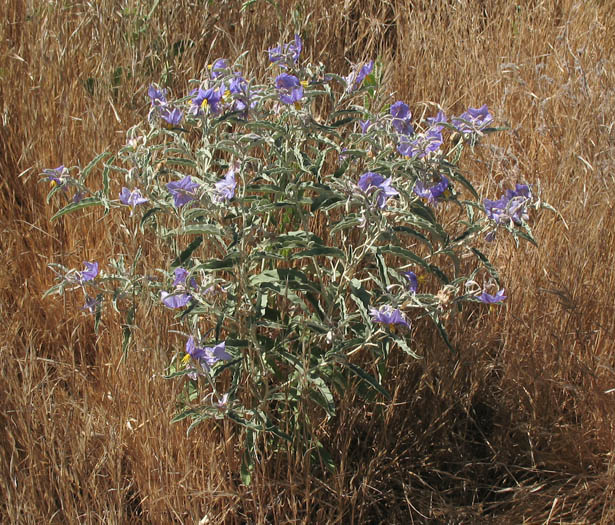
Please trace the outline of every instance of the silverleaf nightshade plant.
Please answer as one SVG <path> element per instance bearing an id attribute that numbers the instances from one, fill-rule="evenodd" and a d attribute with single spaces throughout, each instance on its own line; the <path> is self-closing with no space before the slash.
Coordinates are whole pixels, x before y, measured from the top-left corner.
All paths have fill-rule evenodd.
<path id="1" fill-rule="evenodd" d="M 103 206 L 108 212 L 129 206 L 132 212 L 121 216 L 135 240 L 147 232 L 165 240 L 164 264 L 159 268 L 137 248 L 130 253 L 112 254 L 101 263 L 105 278 L 98 278 L 98 263 L 87 263 L 82 273 L 52 264 L 59 281 L 48 293 L 82 288 L 85 298 L 84 312 L 95 312 L 97 325 L 108 304 L 125 315 L 123 352 L 129 363 L 137 301 L 151 301 L 174 318 L 173 332 L 167 335 L 177 349 L 169 358 L 168 377 L 185 383 L 175 421 L 190 420 L 189 430 L 208 418 L 227 418 L 242 427 L 247 449 L 242 472 L 249 472 L 258 433 L 277 443 L 326 457 L 326 446 L 314 429 L 336 415 L 337 401 L 353 381 L 361 384 L 366 403 L 387 395 L 385 367 L 374 368 L 374 358 L 385 364 L 391 351 L 403 351 L 414 359 L 422 352 L 415 340 L 416 320 L 428 317 L 446 345 L 455 350 L 446 330 L 451 318 L 467 308 L 481 308 L 480 302 L 502 302 L 503 290 L 492 296 L 470 283 L 489 278 L 499 285 L 498 273 L 481 250 L 487 235 L 500 228 L 533 242 L 528 224 L 530 210 L 539 205 L 528 185 L 519 185 L 497 201 L 480 201 L 470 175 L 461 173 L 457 165 L 468 144 L 474 147 L 495 129 L 486 105 L 449 119 L 442 110 L 423 121 L 414 121 L 408 104 L 388 99 L 378 83 L 381 67 L 370 61 L 353 66 L 347 75 L 326 73 L 322 66 L 301 63 L 302 40 L 298 35 L 290 43 L 269 48 L 271 77 L 256 79 L 222 58 L 179 99 L 153 84 L 147 91 L 150 103 L 148 119 L 128 130 L 126 146 L 116 153 L 99 155 L 73 179 L 64 167 L 43 171 L 43 179 L 61 188 L 70 183 L 87 197 L 60 208 L 53 219 L 90 206 Z M 96 168 L 102 168 L 102 188 L 88 188 L 86 178 Z"/>

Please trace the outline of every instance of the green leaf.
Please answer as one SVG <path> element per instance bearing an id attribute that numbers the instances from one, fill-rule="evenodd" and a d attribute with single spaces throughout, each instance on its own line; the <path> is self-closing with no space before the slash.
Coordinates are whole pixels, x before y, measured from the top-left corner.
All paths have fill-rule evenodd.
<path id="1" fill-rule="evenodd" d="M 109 152 L 103 152 L 95 157 L 80 173 L 79 182 L 83 184 L 90 172 L 102 159 L 111 155 Z"/>
<path id="2" fill-rule="evenodd" d="M 304 257 L 312 257 L 323 256 L 334 257 L 342 259 L 345 259 L 345 254 L 341 249 L 325 246 L 317 246 L 319 247 L 310 248 L 296 253 L 291 256 L 291 259 L 298 259 Z"/>
<path id="3" fill-rule="evenodd" d="M 252 454 L 247 448 L 243 453 L 240 470 L 240 475 L 242 483 L 248 488 L 251 484 L 252 476 L 252 472 L 254 468 L 254 464 Z"/>
<path id="4" fill-rule="evenodd" d="M 453 353 L 457 353 L 457 351 L 450 341 L 448 334 L 442 323 L 439 318 L 432 314 L 432 319 L 436 326 L 440 335 L 447 346 Z"/>
<path id="5" fill-rule="evenodd" d="M 422 359 L 422 357 L 417 354 L 411 349 L 403 337 L 397 337 L 393 339 L 403 351 L 412 357 L 416 359 Z"/>
<path id="6" fill-rule="evenodd" d="M 294 289 L 320 292 L 319 286 L 308 278 L 304 273 L 296 269 L 279 269 L 275 270 L 267 270 L 258 274 L 254 275 L 250 277 L 250 285 L 260 285 L 269 283 L 274 284 L 278 284 L 283 286 L 288 284 L 288 287 Z"/>
<path id="7" fill-rule="evenodd" d="M 350 214 L 343 219 L 334 224 L 330 231 L 331 234 L 335 233 L 335 232 L 351 228 L 353 228 L 361 223 L 361 218 L 354 214 Z"/>
<path id="8" fill-rule="evenodd" d="M 178 257 L 172 262 L 171 267 L 174 268 L 178 267 L 183 266 L 190 257 L 195 250 L 202 244 L 203 238 L 204 237 L 200 236 L 195 239 L 186 249 L 182 251 Z"/>
<path id="9" fill-rule="evenodd" d="M 406 226 L 394 226 L 393 231 L 400 233 L 405 233 L 419 240 L 424 243 L 429 247 L 430 251 L 433 251 L 433 247 L 430 241 L 426 236 L 414 229 Z"/>
<path id="10" fill-rule="evenodd" d="M 201 234 L 208 235 L 221 236 L 223 232 L 221 228 L 214 224 L 192 224 L 170 231 L 168 235 L 190 235 Z"/>
<path id="11" fill-rule="evenodd" d="M 455 180 L 461 183 L 472 195 L 476 200 L 479 200 L 479 196 L 472 184 L 460 173 L 457 171 L 450 170 L 449 175 Z"/>
<path id="12" fill-rule="evenodd" d="M 175 371 L 163 376 L 164 379 L 172 379 L 178 377 L 179 377 L 190 374 L 190 373 L 194 372 L 194 370 L 190 368 L 186 368 L 181 370 Z"/>
<path id="13" fill-rule="evenodd" d="M 348 369 L 374 389 L 384 396 L 387 400 L 391 401 L 392 400 L 391 396 L 388 391 L 384 388 L 376 378 L 358 366 L 348 362 L 344 364 Z"/>
<path id="14" fill-rule="evenodd" d="M 449 278 L 435 265 L 429 263 L 424 259 L 411 251 L 397 246 L 392 245 L 388 246 L 384 246 L 379 248 L 383 253 L 389 253 L 411 260 L 437 276 L 442 281 L 446 284 L 450 282 Z"/>
<path id="15" fill-rule="evenodd" d="M 175 423 L 183 420 L 189 417 L 193 417 L 198 415 L 199 413 L 198 409 L 192 408 L 183 411 L 177 414 L 171 419 L 171 423 Z"/>
<path id="16" fill-rule="evenodd" d="M 145 213 L 141 219 L 139 227 L 142 233 L 143 231 L 143 227 L 146 221 L 152 217 L 158 212 L 163 210 L 159 207 L 155 207 L 150 209 Z"/>
<path id="17" fill-rule="evenodd" d="M 240 253 L 231 253 L 226 257 L 222 259 L 212 259 L 201 264 L 196 267 L 195 270 L 230 270 L 236 265 L 240 258 Z"/>
<path id="18" fill-rule="evenodd" d="M 108 197 L 109 199 L 109 175 L 110 169 L 111 169 L 109 164 L 113 162 L 115 160 L 115 156 L 114 154 L 104 166 L 103 173 L 103 193 L 107 199 Z"/>
<path id="19" fill-rule="evenodd" d="M 89 207 L 93 206 L 104 205 L 100 198 L 93 197 L 83 199 L 77 203 L 72 203 L 59 210 L 56 214 L 51 217 L 52 222 L 56 220 L 62 216 L 69 213 Z"/>
<path id="20" fill-rule="evenodd" d="M 324 409 L 329 418 L 334 417 L 336 412 L 333 396 L 329 388 L 326 384 L 322 377 L 318 376 L 316 371 L 312 371 L 308 376 L 308 380 L 316 387 L 316 390 L 312 390 L 310 393 L 311 398 L 320 406 Z"/>
<path id="21" fill-rule="evenodd" d="M 501 286 L 499 278 L 499 275 L 497 271 L 493 266 L 485 255 L 479 250 L 477 248 L 471 247 L 470 249 L 483 264 L 487 270 L 490 275 L 494 278 L 499 286 Z"/>

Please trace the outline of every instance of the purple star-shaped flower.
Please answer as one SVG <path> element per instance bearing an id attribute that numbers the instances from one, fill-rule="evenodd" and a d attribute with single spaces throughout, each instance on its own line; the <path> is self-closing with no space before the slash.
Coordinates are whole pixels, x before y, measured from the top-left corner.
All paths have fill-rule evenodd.
<path id="1" fill-rule="evenodd" d="M 428 117 L 426 120 L 432 129 L 439 131 L 442 131 L 443 127 L 441 124 L 447 123 L 447 117 L 441 109 L 435 117 Z"/>
<path id="2" fill-rule="evenodd" d="M 229 64 L 227 60 L 222 58 L 216 60 L 209 66 L 211 78 L 215 79 L 224 74 L 228 72 L 229 68 Z"/>
<path id="3" fill-rule="evenodd" d="M 170 126 L 175 127 L 179 125 L 183 118 L 183 112 L 177 108 L 171 109 L 165 108 L 160 111 L 160 115 L 163 120 L 167 122 Z"/>
<path id="4" fill-rule="evenodd" d="M 529 186 L 524 184 L 516 184 L 515 190 L 507 190 L 501 198 L 495 201 L 484 199 L 483 203 L 487 216 L 497 224 L 510 223 L 520 224 L 530 219 L 527 210 L 527 205 L 531 202 L 532 196 Z"/>
<path id="5" fill-rule="evenodd" d="M 82 310 L 87 310 L 92 314 L 96 312 L 101 303 L 100 299 L 89 296 L 86 295 L 84 307 L 83 305 Z"/>
<path id="6" fill-rule="evenodd" d="M 372 123 L 370 120 L 362 121 L 360 119 L 359 124 L 359 125 L 363 134 L 367 133 L 368 130 Z"/>
<path id="7" fill-rule="evenodd" d="M 68 170 L 63 166 L 65 165 L 61 165 L 56 168 L 52 169 L 44 169 L 43 174 L 47 176 L 47 181 L 55 183 L 58 187 L 62 187 L 66 182 L 65 176 Z"/>
<path id="8" fill-rule="evenodd" d="M 450 182 L 444 175 L 440 175 L 440 180 L 432 184 L 427 184 L 421 180 L 417 180 L 413 190 L 418 196 L 426 199 L 431 203 L 437 202 L 445 193 L 449 188 Z"/>
<path id="9" fill-rule="evenodd" d="M 418 279 L 415 273 L 411 271 L 406 271 L 408 272 L 403 272 L 403 274 L 408 280 L 409 281 L 408 288 L 411 292 L 416 293 L 418 289 Z"/>
<path id="10" fill-rule="evenodd" d="M 181 308 L 187 305 L 192 298 L 191 294 L 181 293 L 169 293 L 161 290 L 160 295 L 162 303 L 169 308 Z"/>
<path id="11" fill-rule="evenodd" d="M 476 298 L 480 301 L 487 304 L 493 304 L 498 303 L 503 301 L 508 298 L 505 294 L 505 289 L 501 289 L 494 295 L 489 294 L 484 291 Z"/>
<path id="12" fill-rule="evenodd" d="M 404 317 L 403 313 L 398 309 L 396 309 L 389 305 L 383 305 L 378 309 L 371 307 L 369 309 L 372 320 L 375 323 L 381 323 L 387 325 L 391 328 L 395 325 L 402 325 L 409 328 L 410 326 Z"/>
<path id="13" fill-rule="evenodd" d="M 411 118 L 411 113 L 408 105 L 401 101 L 396 101 L 390 108 L 390 113 L 393 118 L 391 122 L 396 131 L 400 134 L 405 135 L 413 135 L 414 129 L 410 122 Z"/>
<path id="14" fill-rule="evenodd" d="M 290 66 L 296 66 L 302 49 L 302 41 L 299 35 L 296 33 L 293 41 L 282 46 L 278 46 L 268 49 L 269 60 L 273 63 L 277 63 L 281 67 L 286 69 Z"/>
<path id="15" fill-rule="evenodd" d="M 188 288 L 192 288 L 198 291 L 198 286 L 194 278 L 191 278 L 189 283 L 185 283 L 190 272 L 182 267 L 177 267 L 174 271 L 174 278 L 173 285 L 176 289 L 171 293 L 163 291 L 160 294 L 162 303 L 169 308 L 180 308 L 186 306 L 193 296 L 188 292 Z"/>
<path id="16" fill-rule="evenodd" d="M 224 94 L 224 89 L 223 87 L 219 89 L 212 88 L 206 89 L 199 88 L 191 92 L 192 97 L 193 95 L 191 110 L 190 109 L 191 114 L 196 115 L 202 114 L 205 109 L 208 109 L 214 116 L 221 112 L 220 103 Z"/>
<path id="17" fill-rule="evenodd" d="M 157 106 L 163 106 L 167 104 L 166 95 L 167 93 L 166 89 L 160 89 L 153 85 L 150 85 L 148 89 L 148 95 L 151 101 L 152 107 Z"/>
<path id="18" fill-rule="evenodd" d="M 148 199 L 143 197 L 138 189 L 131 191 L 127 187 L 122 187 L 119 197 L 120 202 L 125 205 L 132 207 L 131 216 L 136 206 L 144 203 L 148 202 Z"/>
<path id="19" fill-rule="evenodd" d="M 486 104 L 478 108 L 468 108 L 468 110 L 458 117 L 452 117 L 452 124 L 460 133 L 467 134 L 473 133 L 487 126 L 493 122 L 493 117 L 489 112 Z"/>
<path id="20" fill-rule="evenodd" d="M 374 62 L 370 61 L 364 64 L 356 64 L 352 66 L 350 74 L 345 78 L 347 84 L 346 91 L 350 93 L 358 89 L 361 85 L 366 76 L 370 74 L 373 70 Z"/>
<path id="21" fill-rule="evenodd" d="M 254 96 L 254 93 L 250 93 L 248 83 L 240 73 L 235 73 L 234 78 L 230 81 L 229 88 L 230 93 L 233 95 L 234 100 L 232 109 L 241 113 L 242 118 L 246 118 L 248 110 L 253 108 L 257 105 L 257 100 Z"/>
<path id="22" fill-rule="evenodd" d="M 377 204 L 379 208 L 384 209 L 387 201 L 389 197 L 399 196 L 398 192 L 392 185 L 391 187 L 392 178 L 390 177 L 386 179 L 378 173 L 372 172 L 365 172 L 360 178 L 357 185 L 362 192 L 367 194 L 373 191 L 379 190 L 377 198 Z"/>
<path id="23" fill-rule="evenodd" d="M 90 262 L 84 261 L 83 265 L 84 264 L 86 268 L 83 272 L 77 272 L 77 279 L 80 284 L 93 280 L 98 274 L 99 268 L 97 262 Z"/>
<path id="24" fill-rule="evenodd" d="M 404 156 L 409 157 L 423 158 L 429 154 L 438 150 L 443 142 L 441 131 L 434 129 L 430 129 L 428 132 L 417 136 L 412 140 L 403 134 L 401 138 L 397 148 L 399 153 Z"/>
<path id="25" fill-rule="evenodd" d="M 280 101 L 286 104 L 292 104 L 298 102 L 303 96 L 303 88 L 299 80 L 296 76 L 283 73 L 276 77 L 275 85 L 279 95 Z"/>
<path id="26" fill-rule="evenodd" d="M 182 180 L 168 183 L 166 186 L 168 190 L 174 198 L 174 205 L 178 208 L 197 198 L 196 191 L 199 187 L 198 183 L 192 181 L 190 176 L 186 176 Z"/>
<path id="27" fill-rule="evenodd" d="M 213 201 L 220 203 L 230 200 L 234 197 L 237 184 L 235 177 L 235 174 L 238 168 L 238 165 L 233 165 L 228 171 L 225 177 L 221 180 L 215 183 L 215 191 L 213 197 Z"/>
<path id="28" fill-rule="evenodd" d="M 195 360 L 200 362 L 204 369 L 208 369 L 210 368 L 219 361 L 226 361 L 232 359 L 232 356 L 225 351 L 225 341 L 213 347 L 197 347 L 194 337 L 191 335 L 186 344 L 186 352 Z"/>
<path id="29" fill-rule="evenodd" d="M 178 287 L 183 287 L 187 286 L 186 282 L 186 278 L 187 278 L 189 274 L 188 270 L 187 270 L 182 267 L 177 267 L 174 271 L 174 277 L 173 286 Z M 196 289 L 199 289 L 195 279 L 191 277 L 189 287 Z"/>

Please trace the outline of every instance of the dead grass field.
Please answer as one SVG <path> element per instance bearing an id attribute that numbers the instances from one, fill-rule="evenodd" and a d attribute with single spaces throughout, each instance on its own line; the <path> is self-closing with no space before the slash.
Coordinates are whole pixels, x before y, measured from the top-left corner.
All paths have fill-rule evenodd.
<path id="1" fill-rule="evenodd" d="M 500 0 L 384 1 L 352 0 L 281 2 L 282 34 L 276 9 L 262 0 L 240 14 L 241 2 L 188 0 L 75 2 L 2 0 L 0 27 L 0 322 L 0 520 L 4 523 L 187 523 L 273 523 L 615 523 L 615 209 L 615 2 L 548 0 L 517 3 Z M 541 182 L 544 198 L 561 212 L 566 223 L 546 211 L 531 217 L 539 249 L 500 240 L 490 254 L 500 265 L 510 298 L 505 306 L 455 329 L 459 355 L 450 354 L 431 332 L 419 336 L 425 359 L 419 363 L 400 358 L 389 384 L 395 400 L 379 419 L 348 395 L 335 422 L 322 431 L 339 467 L 335 474 L 322 474 L 303 457 L 260 457 L 250 488 L 240 485 L 237 428 L 223 423 L 202 425 L 187 438 L 185 424 L 170 424 L 177 384 L 160 377 L 177 342 L 166 337 L 169 320 L 162 314 L 139 311 L 137 345 L 121 365 L 121 330 L 109 316 L 96 337 L 91 318 L 81 313 L 79 298 L 40 298 L 53 281 L 49 261 L 76 267 L 84 260 L 103 260 L 126 242 L 118 222 L 101 222 L 97 211 L 50 223 L 55 206 L 45 204 L 46 187 L 36 183 L 42 168 L 86 163 L 98 152 L 124 144 L 126 128 L 144 119 L 147 111 L 146 88 L 163 78 L 177 96 L 217 56 L 233 57 L 250 49 L 245 70 L 257 74 L 266 68 L 266 49 L 296 30 L 304 36 L 305 56 L 346 72 L 347 61 L 379 56 L 387 63 L 386 86 L 420 113 L 424 102 L 436 102 L 452 114 L 485 103 L 512 131 L 491 136 L 464 170 L 492 198 L 518 181 Z"/>

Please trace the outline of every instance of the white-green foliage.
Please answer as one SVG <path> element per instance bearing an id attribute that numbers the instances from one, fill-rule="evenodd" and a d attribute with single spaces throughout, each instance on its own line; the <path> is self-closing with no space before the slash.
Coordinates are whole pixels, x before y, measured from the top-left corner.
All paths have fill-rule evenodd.
<path id="1" fill-rule="evenodd" d="M 237 74 L 229 67 L 198 85 L 221 96 L 218 107 L 206 104 L 191 107 L 196 94 L 171 102 L 154 100 L 147 123 L 129 129 L 127 145 L 113 156 L 100 155 L 74 179 L 65 173 L 53 192 L 74 186 L 79 195 L 54 217 L 95 204 L 121 214 L 138 247 L 140 235 L 156 233 L 168 248 L 168 267 L 139 276 L 136 271 L 141 251 L 127 247 L 101 264 L 102 274 L 85 283 L 65 278 L 68 269 L 54 266 L 62 281 L 51 290 L 62 292 L 65 287 L 82 288 L 98 321 L 105 305 L 130 300 L 124 328 L 124 352 L 128 351 L 136 303 L 146 297 L 163 307 L 160 292 L 190 296 L 185 306 L 177 310 L 178 330 L 207 349 L 223 342 L 230 359 L 185 358 L 183 342 L 170 359 L 168 378 L 187 383 L 175 421 L 189 417 L 193 426 L 206 418 L 228 418 L 245 427 L 248 451 L 259 432 L 303 448 L 321 448 L 312 430 L 336 413 L 336 401 L 353 382 L 366 401 L 389 395 L 381 383 L 387 374 L 387 355 L 399 349 L 416 359 L 420 353 L 413 341 L 413 322 L 427 316 L 452 351 L 444 320 L 461 311 L 463 302 L 476 301 L 486 278 L 499 283 L 496 271 L 477 246 L 497 226 L 532 240 L 527 224 L 498 224 L 487 218 L 469 176 L 462 176 L 457 165 L 465 146 L 472 146 L 493 128 L 462 134 L 451 124 L 442 123 L 443 145 L 425 156 L 404 157 L 397 151 L 401 138 L 378 84 L 378 68 L 354 91 L 341 76 L 326 74 L 320 66 L 290 64 L 284 71 L 302 81 L 303 96 L 294 104 L 282 103 L 273 78 L 245 83 L 241 94 L 226 91 Z M 167 185 L 187 177 L 196 185 L 187 203 L 177 208 Z M 444 176 L 450 186 L 429 202 L 413 191 L 418 180 L 424 188 L 442 181 Z M 365 193 L 357 186 L 362 174 L 380 174 L 394 191 L 385 195 L 385 186 L 373 185 Z M 148 200 L 129 208 L 114 197 L 121 185 Z M 102 190 L 89 189 L 85 178 L 99 162 L 104 162 Z M 379 322 L 375 311 L 386 305 L 405 322 Z M 169 108 L 183 109 L 184 120 L 170 127 L 162 117 Z M 230 172 L 236 184 L 230 199 L 215 186 Z M 174 271 L 181 267 L 189 273 L 179 284 L 173 285 Z M 403 272 L 418 274 L 420 284 L 415 291 Z M 417 122 L 416 137 L 430 128 L 428 122 Z M 372 122 L 364 134 L 359 121 Z"/>

